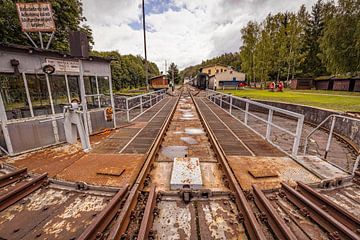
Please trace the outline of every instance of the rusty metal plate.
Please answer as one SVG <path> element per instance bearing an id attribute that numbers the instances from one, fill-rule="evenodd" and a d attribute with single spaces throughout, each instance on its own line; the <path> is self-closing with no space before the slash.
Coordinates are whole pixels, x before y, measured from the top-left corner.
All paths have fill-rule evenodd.
<path id="1" fill-rule="evenodd" d="M 89 195 L 72 191 L 56 189 L 54 188 L 45 187 L 38 190 L 0 213 L 0 237 L 7 239 L 74 239 L 81 234 L 97 213 L 103 209 L 110 198 L 101 196 Z"/>
<path id="2" fill-rule="evenodd" d="M 238 212 L 235 204 L 230 201 L 226 200 L 220 201 L 202 201 L 196 202 L 197 206 L 198 215 L 201 239 L 228 239 L 230 240 L 247 239 L 247 238 L 243 224 L 239 223 L 237 218 Z"/>
<path id="3" fill-rule="evenodd" d="M 161 240 L 168 240 L 170 236 L 172 239 L 197 240 L 196 226 L 195 209 L 193 204 L 186 204 L 182 202 L 176 201 L 162 201 L 157 204 L 159 213 L 154 220 L 153 226 L 153 230 L 156 231 L 156 239 Z"/>
<path id="4" fill-rule="evenodd" d="M 228 161 L 235 175 L 243 190 L 251 190 L 251 186 L 255 184 L 262 189 L 268 189 L 279 188 L 282 181 L 287 182 L 292 186 L 296 185 L 296 181 L 301 181 L 307 183 L 313 183 L 321 180 L 290 158 L 286 157 L 251 157 L 229 156 Z M 255 169 L 258 171 L 262 170 L 266 173 L 267 171 L 276 172 L 278 175 L 278 177 L 271 177 L 255 178 L 248 172 Z"/>
<path id="5" fill-rule="evenodd" d="M 10 157 L 6 159 L 6 162 L 14 165 L 19 168 L 27 167 L 28 170 L 37 173 L 42 173 L 47 172 L 49 177 L 53 177 L 82 157 L 85 153 L 81 149 L 81 144 L 70 145 L 66 144 L 58 147 L 45 149 L 43 150 L 27 154 L 25 154 L 15 157 Z"/>
<path id="6" fill-rule="evenodd" d="M 115 186 L 120 187 L 129 184 L 131 185 L 134 181 L 142 166 L 145 156 L 143 155 L 110 154 L 90 154 L 92 153 L 86 155 L 82 158 L 69 167 L 65 169 L 61 173 L 57 175 L 58 178 L 63 179 L 70 181 L 82 181 L 90 184 L 101 185 Z M 97 174 L 98 170 L 105 167 L 110 168 L 125 168 L 124 172 L 119 176 L 109 176 L 101 175 Z"/>

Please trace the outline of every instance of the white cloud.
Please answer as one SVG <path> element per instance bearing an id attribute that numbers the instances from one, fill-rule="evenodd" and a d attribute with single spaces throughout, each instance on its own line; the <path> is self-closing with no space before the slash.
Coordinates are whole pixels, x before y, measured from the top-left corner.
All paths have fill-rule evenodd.
<path id="1" fill-rule="evenodd" d="M 262 21 L 269 13 L 276 13 L 280 11 L 297 11 L 303 3 L 309 8 L 317 0 L 290 0 L 286 1 L 268 0 L 172 0 L 172 5 L 176 7 L 176 11 L 170 9 L 162 13 L 151 13 L 146 16 L 147 23 L 151 31 L 147 31 L 148 55 L 149 60 L 156 62 L 160 70 L 164 70 L 164 61 L 174 62 L 181 68 L 198 63 L 205 59 L 227 52 L 238 51 L 241 43 L 240 29 L 250 20 Z M 96 50 L 118 50 L 122 54 L 143 54 L 143 38 L 141 29 L 133 30 L 128 24 L 139 20 L 141 9 L 141 0 L 103 0 L 99 1 L 93 0 L 83 0 L 84 14 L 93 30 Z"/>

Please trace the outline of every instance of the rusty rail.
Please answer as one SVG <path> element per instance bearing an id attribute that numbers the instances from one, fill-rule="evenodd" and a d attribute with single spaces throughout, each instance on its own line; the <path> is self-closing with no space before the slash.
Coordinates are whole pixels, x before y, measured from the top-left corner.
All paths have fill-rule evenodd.
<path id="1" fill-rule="evenodd" d="M 153 211 L 155 207 L 156 201 L 156 189 L 154 185 L 150 190 L 147 202 L 145 208 L 142 221 L 140 227 L 139 232 L 137 238 L 137 240 L 145 240 L 149 239 L 149 233 L 152 227 L 153 220 L 154 214 L 153 216 Z"/>
<path id="2" fill-rule="evenodd" d="M 337 205 L 333 202 L 302 182 L 298 182 L 298 185 L 297 190 L 305 197 L 318 206 L 324 210 L 330 215 L 347 227 L 354 232 L 356 232 L 360 233 L 360 220 L 358 219 L 349 212 L 342 208 Z"/>
<path id="3" fill-rule="evenodd" d="M 20 200 L 33 192 L 41 187 L 44 181 L 47 177 L 47 173 L 46 173 L 34 178 L 30 181 L 24 184 L 14 188 L 14 189 L 1 196 L 0 197 L 0 211 L 4 210 L 5 209 Z"/>
<path id="4" fill-rule="evenodd" d="M 156 139 L 154 143 L 152 144 L 151 149 L 139 174 L 136 181 L 132 187 L 123 207 L 111 231 L 108 239 L 114 240 L 120 239 L 125 232 L 129 224 L 130 220 L 130 215 L 132 211 L 136 205 L 137 197 L 141 188 L 150 169 L 151 164 L 156 155 L 161 143 L 163 137 L 166 131 L 171 119 L 174 115 L 177 104 L 180 98 L 181 94 L 180 94 L 169 115 L 167 119 L 162 126 L 161 130 Z"/>
<path id="5" fill-rule="evenodd" d="M 290 229 L 276 211 L 264 194 L 259 188 L 254 185 L 253 184 L 253 188 L 255 196 L 255 200 L 256 204 L 261 211 L 266 214 L 268 222 L 272 230 L 278 239 L 296 240 L 297 239 L 293 232 Z"/>
<path id="6" fill-rule="evenodd" d="M 208 134 L 209 138 L 220 161 L 227 176 L 231 183 L 231 187 L 236 195 L 236 203 L 238 208 L 244 219 L 244 223 L 248 234 L 250 239 L 254 239 L 259 240 L 266 239 L 265 235 L 261 230 L 261 228 L 247 200 L 230 167 L 222 150 L 215 138 L 213 132 L 204 118 L 192 94 L 190 94 L 195 106 L 196 110 L 199 115 L 200 119 L 204 126 Z"/>
<path id="7" fill-rule="evenodd" d="M 78 239 L 81 240 L 87 240 L 98 239 L 102 237 L 102 233 L 117 213 L 119 208 L 120 208 L 121 202 L 124 196 L 127 192 L 129 186 L 127 184 L 124 188 L 120 189 L 117 193 L 110 201 L 105 208 L 97 216 L 92 222 L 79 237 Z"/>
<path id="8" fill-rule="evenodd" d="M 19 170 L 0 176 L 0 188 L 1 188 L 12 183 L 17 181 L 27 174 L 27 168 L 24 168 Z"/>
<path id="9" fill-rule="evenodd" d="M 304 210 L 302 211 L 307 213 L 305 214 L 313 220 L 328 232 L 331 238 L 338 239 L 355 239 L 359 240 L 360 238 L 357 234 L 353 232 L 343 224 L 322 209 L 304 196 L 288 185 L 284 183 L 281 183 L 284 191 L 288 200 L 298 207 L 298 208 Z"/>

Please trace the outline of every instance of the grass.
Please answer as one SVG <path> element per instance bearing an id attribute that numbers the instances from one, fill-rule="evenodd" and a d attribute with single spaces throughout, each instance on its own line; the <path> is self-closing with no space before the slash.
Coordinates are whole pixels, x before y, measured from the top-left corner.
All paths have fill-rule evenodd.
<path id="1" fill-rule="evenodd" d="M 329 91 L 307 90 L 302 91 L 296 90 L 294 91 L 290 90 L 286 90 L 283 92 L 271 92 L 267 90 L 262 90 L 250 89 L 246 88 L 243 90 L 227 90 L 221 91 L 236 96 L 243 97 L 260 100 L 265 100 L 282 102 L 298 104 L 304 105 L 345 112 L 360 112 L 360 93 L 349 92 Z"/>

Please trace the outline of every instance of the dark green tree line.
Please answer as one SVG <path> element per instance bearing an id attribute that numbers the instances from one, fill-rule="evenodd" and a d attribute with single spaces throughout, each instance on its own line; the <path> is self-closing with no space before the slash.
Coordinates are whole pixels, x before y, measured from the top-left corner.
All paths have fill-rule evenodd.
<path id="1" fill-rule="evenodd" d="M 145 60 L 141 56 L 127 55 L 122 55 L 116 51 L 106 52 L 101 52 L 93 51 L 90 55 L 114 59 L 111 63 L 112 76 L 113 86 L 115 90 L 119 90 L 123 88 L 133 88 L 145 86 Z M 160 74 L 159 70 L 156 64 L 152 62 L 148 61 L 149 73 L 149 78 L 153 77 Z"/>
<path id="2" fill-rule="evenodd" d="M 342 0 L 326 2 L 320 0 L 312 7 L 312 11 L 309 14 L 303 5 L 298 12 L 290 12 L 280 13 L 273 15 L 269 14 L 262 23 L 250 22 L 241 30 L 243 44 L 240 50 L 241 65 L 242 71 L 246 73 L 249 81 L 286 80 L 296 77 L 315 77 L 327 74 L 357 74 L 360 70 L 360 0 Z"/>

